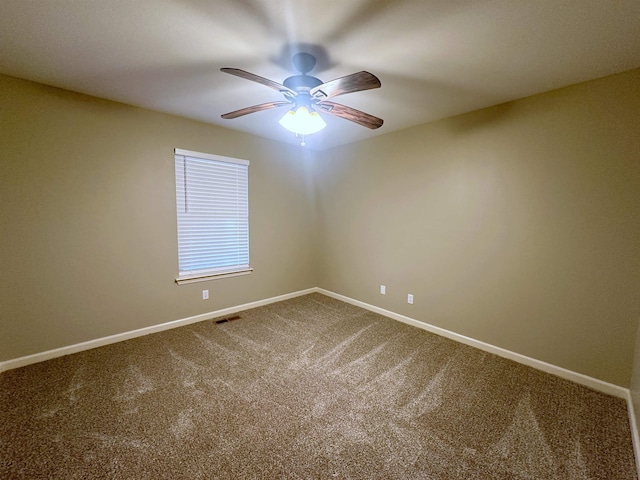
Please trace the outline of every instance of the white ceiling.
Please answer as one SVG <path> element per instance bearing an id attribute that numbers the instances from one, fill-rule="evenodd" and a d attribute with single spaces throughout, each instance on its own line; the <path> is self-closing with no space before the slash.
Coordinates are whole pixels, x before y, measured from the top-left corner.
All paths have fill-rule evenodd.
<path id="1" fill-rule="evenodd" d="M 253 82 L 222 73 L 220 67 L 237 67 L 278 82 L 295 73 L 290 65 L 291 52 L 306 51 L 317 55 L 319 64 L 311 74 L 325 81 L 366 69 L 380 78 L 382 88 L 341 96 L 336 101 L 385 119 L 385 124 L 375 131 L 326 114 L 327 129 L 307 138 L 308 148 L 323 149 L 619 72 L 640 67 L 640 0 L 326 0 L 322 1 L 300 0 L 0 0 L 0 73 L 194 119 L 294 144 L 299 141 L 277 123 L 285 108 L 260 112 L 231 120 L 220 119 L 221 114 L 247 106 L 282 99 L 280 93 Z"/>

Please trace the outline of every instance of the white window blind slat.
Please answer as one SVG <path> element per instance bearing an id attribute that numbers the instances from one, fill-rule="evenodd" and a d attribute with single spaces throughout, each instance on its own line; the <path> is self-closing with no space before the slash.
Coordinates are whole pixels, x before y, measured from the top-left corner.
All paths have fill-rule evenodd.
<path id="1" fill-rule="evenodd" d="M 214 278 L 223 274 L 236 274 L 240 272 L 250 272 L 249 259 L 248 161 L 177 149 L 175 153 L 176 194 L 178 236 L 178 252 L 179 274 L 177 282 L 192 280 L 198 278 Z"/>

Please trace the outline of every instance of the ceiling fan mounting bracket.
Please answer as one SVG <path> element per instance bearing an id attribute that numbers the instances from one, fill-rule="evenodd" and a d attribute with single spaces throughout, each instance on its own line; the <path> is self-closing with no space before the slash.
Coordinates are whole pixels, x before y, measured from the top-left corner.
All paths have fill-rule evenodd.
<path id="1" fill-rule="evenodd" d="M 313 70 L 316 64 L 316 58 L 312 55 L 308 53 L 301 52 L 296 54 L 292 57 L 292 62 L 295 68 L 304 75 Z"/>

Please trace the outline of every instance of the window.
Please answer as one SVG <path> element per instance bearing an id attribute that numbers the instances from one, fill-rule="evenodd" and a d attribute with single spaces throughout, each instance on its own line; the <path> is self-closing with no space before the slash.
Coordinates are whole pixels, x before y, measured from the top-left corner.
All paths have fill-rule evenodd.
<path id="1" fill-rule="evenodd" d="M 248 161 L 178 149 L 175 150 L 176 196 L 177 210 L 179 275 L 175 282 L 179 284 L 207 280 L 227 276 L 251 273 L 252 269 L 249 265 L 248 179 Z"/>

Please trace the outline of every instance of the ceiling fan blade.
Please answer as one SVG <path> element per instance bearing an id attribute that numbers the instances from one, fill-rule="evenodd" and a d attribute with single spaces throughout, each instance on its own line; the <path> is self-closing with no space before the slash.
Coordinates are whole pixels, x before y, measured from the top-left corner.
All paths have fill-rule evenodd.
<path id="1" fill-rule="evenodd" d="M 376 129 L 383 125 L 383 120 L 377 117 L 347 106 L 329 101 L 323 101 L 315 105 L 316 110 L 346 119 L 371 129 Z"/>
<path id="2" fill-rule="evenodd" d="M 260 111 L 292 104 L 291 102 L 285 101 L 275 101 L 256 105 L 248 107 L 221 115 L 222 118 L 227 119 L 233 119 L 242 116 Z"/>
<path id="3" fill-rule="evenodd" d="M 363 71 L 335 79 L 313 88 L 309 92 L 311 96 L 320 101 L 322 101 L 336 96 L 370 89 L 379 88 L 381 84 L 380 80 L 374 75 L 366 71 Z"/>
<path id="4" fill-rule="evenodd" d="M 291 97 L 297 96 L 297 93 L 281 84 L 263 77 L 259 76 L 243 70 L 234 68 L 220 68 L 221 71 L 235 76 L 259 83 L 263 85 L 278 91 L 286 96 Z"/>

